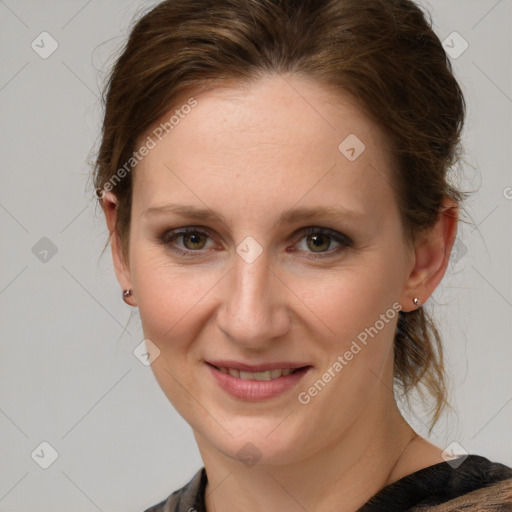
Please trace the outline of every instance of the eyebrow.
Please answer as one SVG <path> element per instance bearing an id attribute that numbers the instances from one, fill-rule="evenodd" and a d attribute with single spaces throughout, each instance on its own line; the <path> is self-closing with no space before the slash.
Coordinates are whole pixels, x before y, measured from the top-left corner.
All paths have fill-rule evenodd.
<path id="1" fill-rule="evenodd" d="M 308 220 L 312 221 L 329 219 L 334 220 L 345 220 L 356 221 L 364 219 L 367 215 L 362 212 L 346 209 L 342 207 L 300 207 L 285 210 L 280 216 L 276 224 L 278 225 L 291 224 L 304 220 Z M 173 203 L 169 203 L 164 205 L 151 207 L 144 211 L 142 217 L 149 217 L 173 213 L 187 218 L 205 221 L 217 221 L 227 226 L 227 220 L 223 215 L 207 208 L 200 208 L 193 206 Z"/>

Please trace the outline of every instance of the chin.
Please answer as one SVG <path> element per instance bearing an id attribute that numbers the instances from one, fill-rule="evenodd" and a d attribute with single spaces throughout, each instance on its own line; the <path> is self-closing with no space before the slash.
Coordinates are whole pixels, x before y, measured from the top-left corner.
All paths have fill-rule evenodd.
<path id="1" fill-rule="evenodd" d="M 289 428 L 283 428 L 285 421 L 280 426 L 275 420 L 262 422 L 260 418 L 257 426 L 248 427 L 248 420 L 235 426 L 226 424 L 226 430 L 231 433 L 233 437 L 222 429 L 216 431 L 216 436 L 212 438 L 212 432 L 209 428 L 201 429 L 203 441 L 205 440 L 209 446 L 234 461 L 240 462 L 249 468 L 255 465 L 265 465 L 276 466 L 294 462 L 306 455 L 297 450 L 298 446 L 304 446 L 304 434 L 300 432 L 295 433 Z M 235 434 L 237 429 L 240 434 Z M 278 432 L 281 428 L 283 432 Z"/>

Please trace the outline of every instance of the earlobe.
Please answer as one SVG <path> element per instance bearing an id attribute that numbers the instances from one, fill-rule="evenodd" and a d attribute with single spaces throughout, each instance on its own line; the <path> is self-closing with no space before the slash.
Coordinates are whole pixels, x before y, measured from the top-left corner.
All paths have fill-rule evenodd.
<path id="1" fill-rule="evenodd" d="M 452 247 L 457 233 L 458 209 L 457 202 L 448 197 L 443 200 L 438 219 L 435 225 L 421 234 L 416 242 L 413 259 L 414 264 L 406 283 L 401 301 L 405 312 L 412 311 L 427 301 L 441 281 L 448 265 Z M 418 306 L 414 299 L 418 297 Z"/>
<path id="2" fill-rule="evenodd" d="M 123 300 L 129 305 L 136 306 L 135 299 L 132 293 L 125 295 L 125 290 L 132 290 L 132 286 L 129 267 L 126 262 L 122 251 L 122 247 L 116 227 L 118 202 L 116 196 L 110 192 L 105 192 L 101 199 L 101 205 L 106 217 L 106 221 L 110 237 L 110 241 L 114 268 L 117 279 L 123 291 L 122 296 Z"/>

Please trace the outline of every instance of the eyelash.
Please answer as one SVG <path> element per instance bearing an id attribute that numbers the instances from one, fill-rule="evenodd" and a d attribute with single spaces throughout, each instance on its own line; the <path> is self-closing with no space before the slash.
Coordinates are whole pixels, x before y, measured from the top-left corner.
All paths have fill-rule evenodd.
<path id="1" fill-rule="evenodd" d="M 309 227 L 301 229 L 298 235 L 293 237 L 299 242 L 309 235 L 313 235 L 324 234 L 340 244 L 337 248 L 327 251 L 318 253 L 310 252 L 312 256 L 308 256 L 307 259 L 316 259 L 330 257 L 336 255 L 344 249 L 353 247 L 353 242 L 349 237 L 331 229 L 318 227 Z M 185 256 L 195 256 L 203 250 L 201 249 L 195 250 L 191 250 L 177 247 L 172 245 L 171 242 L 187 234 L 197 234 L 204 235 L 215 242 L 215 237 L 212 237 L 209 232 L 203 230 L 198 227 L 191 226 L 189 227 L 181 228 L 164 232 L 161 236 L 159 236 L 157 241 L 177 254 Z"/>

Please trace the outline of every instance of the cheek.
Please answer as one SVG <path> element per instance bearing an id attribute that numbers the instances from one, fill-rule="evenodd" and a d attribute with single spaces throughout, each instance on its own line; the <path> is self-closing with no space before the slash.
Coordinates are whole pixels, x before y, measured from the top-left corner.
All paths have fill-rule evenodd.
<path id="1" fill-rule="evenodd" d="M 315 336 L 316 349 L 322 360 L 319 368 L 300 390 L 304 401 L 310 400 L 310 405 L 304 405 L 304 411 L 331 411 L 322 421 L 326 430 L 335 432 L 362 411 L 375 392 L 387 378 L 382 372 L 385 367 L 387 372 L 392 370 L 392 355 L 395 327 L 401 305 L 396 302 L 396 290 L 390 282 L 392 275 L 381 272 L 385 265 L 365 266 L 363 271 L 354 269 L 326 282 L 323 287 L 323 295 L 316 286 L 310 290 L 308 303 L 319 319 L 312 320 L 325 335 Z"/>
<path id="2" fill-rule="evenodd" d="M 400 279 L 391 262 L 375 253 L 362 257 L 356 265 L 346 266 L 338 272 L 325 272 L 325 278 L 320 275 L 302 280 L 297 280 L 291 287 L 296 294 L 314 315 L 310 320 L 326 331 L 326 339 L 336 339 L 340 342 L 345 343 L 355 337 L 366 328 L 372 326 L 384 314 L 389 310 L 388 317 L 394 318 L 395 314 L 392 308 L 393 304 L 399 297 L 399 285 Z"/>
<path id="3" fill-rule="evenodd" d="M 150 340 L 160 349 L 160 354 L 151 364 L 152 371 L 161 389 L 179 413 L 192 423 L 195 414 L 199 414 L 194 401 L 189 398 L 193 388 L 186 372 L 201 356 L 194 341 L 198 339 L 208 317 L 208 313 L 205 308 L 208 303 L 208 291 L 214 291 L 215 284 L 220 280 L 211 272 L 203 272 L 199 275 L 190 269 L 184 269 L 172 265 L 168 257 L 146 250 L 138 253 L 134 258 L 134 268 L 133 283 L 136 290 L 137 303 L 145 338 Z"/>
<path id="4" fill-rule="evenodd" d="M 171 259 L 165 255 L 141 251 L 134 259 L 134 268 L 133 283 L 136 290 L 137 303 L 142 323 L 145 327 L 145 334 L 151 333 L 158 339 L 164 341 L 171 338 L 179 343 L 183 338 L 184 327 L 186 326 L 189 339 L 191 335 L 190 328 L 195 323 L 190 321 L 199 314 L 208 298 L 208 292 L 212 291 L 219 280 L 216 272 L 206 270 L 201 272 L 196 271 L 191 268 L 181 267 L 172 264 Z"/>

